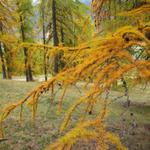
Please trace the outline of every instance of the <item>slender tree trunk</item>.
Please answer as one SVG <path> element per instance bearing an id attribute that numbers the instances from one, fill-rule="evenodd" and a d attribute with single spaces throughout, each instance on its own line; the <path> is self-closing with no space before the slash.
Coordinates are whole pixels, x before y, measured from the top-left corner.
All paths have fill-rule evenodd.
<path id="1" fill-rule="evenodd" d="M 62 70 L 65 66 L 65 64 L 61 58 L 63 57 L 63 52 L 60 52 L 58 55 L 59 59 L 60 69 Z M 62 24 L 61 25 L 61 30 L 60 28 L 61 38 L 61 43 L 64 45 L 65 36 L 64 31 Z"/>
<path id="2" fill-rule="evenodd" d="M 7 79 L 7 76 L 5 63 L 3 55 L 2 47 L 2 43 L 0 41 L 0 55 L 1 61 L 2 67 L 1 65 L 2 69 L 2 73 L 3 79 Z"/>
<path id="3" fill-rule="evenodd" d="M 64 32 L 62 24 L 61 26 L 61 41 L 63 45 L 64 43 Z"/>
<path id="4" fill-rule="evenodd" d="M 133 0 L 133 8 L 136 8 L 138 4 L 138 0 Z"/>
<path id="5" fill-rule="evenodd" d="M 12 56 L 10 50 L 11 49 L 8 49 L 4 44 L 4 50 L 6 54 L 7 52 L 7 55 L 5 59 L 6 60 L 7 72 L 7 77 L 8 79 L 12 79 L 12 63 L 11 59 L 12 61 Z"/>
<path id="6" fill-rule="evenodd" d="M 117 15 L 117 5 L 115 4 L 117 4 L 115 0 L 114 2 L 114 19 L 116 19 Z"/>
<path id="7" fill-rule="evenodd" d="M 44 5 L 45 1 L 43 0 L 42 3 L 42 21 L 43 35 L 43 44 L 46 44 L 46 38 L 45 33 L 46 35 L 45 28 L 45 10 L 44 12 L 45 8 Z M 47 81 L 47 60 L 46 56 L 47 50 L 44 46 L 44 64 L 43 62 L 44 66 L 44 71 L 45 81 Z"/>
<path id="8" fill-rule="evenodd" d="M 111 18 L 111 0 L 108 1 L 109 13 L 109 21 Z"/>
<path id="9" fill-rule="evenodd" d="M 4 57 L 2 49 L 2 43 L 0 41 L 0 55 L 1 61 L 2 73 L 3 79 L 6 79 L 7 77 L 6 68 L 5 64 Z M 0 21 L 0 31 L 2 34 L 2 25 Z"/>
<path id="10" fill-rule="evenodd" d="M 53 42 L 54 46 L 58 46 L 59 43 L 57 31 L 56 16 L 56 1 L 54 0 L 52 0 L 52 19 L 53 33 Z M 59 57 L 57 54 L 54 59 L 54 73 L 57 74 L 59 70 Z"/>
<path id="11" fill-rule="evenodd" d="M 28 68 L 29 80 L 29 81 L 33 81 L 33 78 L 31 66 L 29 63 Z"/>
<path id="12" fill-rule="evenodd" d="M 33 81 L 32 70 L 31 71 L 31 66 L 28 62 L 28 49 L 27 48 L 23 48 L 24 52 L 24 56 L 25 58 L 24 59 L 25 67 L 26 81 L 28 82 L 29 81 Z M 20 25 L 21 31 L 22 41 L 25 42 L 25 35 L 24 31 L 23 22 L 22 16 L 20 16 Z"/>

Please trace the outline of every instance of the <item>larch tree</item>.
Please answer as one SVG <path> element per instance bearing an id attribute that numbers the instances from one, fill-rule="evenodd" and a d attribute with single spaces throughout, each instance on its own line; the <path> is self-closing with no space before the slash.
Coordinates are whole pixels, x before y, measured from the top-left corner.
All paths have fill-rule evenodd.
<path id="1" fill-rule="evenodd" d="M 11 3 L 10 1 L 4 1 L 2 0 L 0 3 L 0 35 L 1 37 L 7 35 L 7 36 L 10 35 L 15 34 L 14 26 L 16 25 L 17 27 L 17 16 L 15 12 L 14 6 L 14 2 Z M 5 43 L 4 41 L 0 41 L 0 55 L 1 59 L 2 69 L 3 78 L 6 79 L 11 79 L 12 75 L 13 65 L 13 54 L 10 46 Z"/>
<path id="2" fill-rule="evenodd" d="M 78 1 L 68 0 L 69 1 L 54 0 L 56 1 L 52 1 L 52 24 L 53 42 L 54 46 L 59 46 L 57 45 L 61 44 L 64 46 L 71 46 L 73 47 L 77 45 L 80 39 L 81 40 L 86 41 L 90 39 L 91 36 L 92 38 L 91 29 L 92 29 L 91 20 L 85 16 L 87 15 L 89 11 L 86 5 L 85 5 Z M 56 55 L 56 61 L 55 60 L 54 63 L 54 70 L 59 72 L 64 66 L 65 65 L 61 60 L 62 55 L 60 54 L 59 53 L 57 57 Z M 83 31 L 83 27 L 84 26 L 85 27 L 84 29 L 88 29 L 89 30 Z M 57 62 L 56 65 L 55 62 L 56 62 Z"/>
<path id="3" fill-rule="evenodd" d="M 40 19 L 38 20 L 40 20 L 40 24 L 42 27 L 42 37 L 43 43 L 44 45 L 48 43 L 47 39 L 46 38 L 46 32 L 47 34 L 46 25 L 47 21 L 45 20 L 47 19 L 46 14 L 46 2 L 48 1 L 44 0 L 41 0 L 39 4 Z M 43 62 L 43 68 L 45 80 L 46 82 L 48 77 L 47 72 L 47 61 L 46 56 L 47 50 L 44 46 Z"/>
<path id="4" fill-rule="evenodd" d="M 50 0 L 46 0 L 44 1 L 45 3 L 41 0 L 39 4 L 38 3 L 40 10 L 40 27 L 42 31 L 42 35 L 43 37 L 42 42 L 48 44 L 53 43 L 53 45 L 57 47 L 59 45 L 68 46 L 72 46 L 72 47 L 76 46 L 79 42 L 84 41 L 90 40 L 92 36 L 92 30 L 93 28 L 90 17 L 86 17 L 89 12 L 89 11 L 88 7 L 84 4 L 78 1 L 69 0 L 65 1 L 57 0 L 54 1 Z M 56 74 L 55 70 L 59 72 L 63 68 L 65 64 L 61 61 L 62 53 L 60 53 L 56 59 L 57 61 L 53 60 L 52 65 L 53 70 L 52 73 Z M 44 62 L 46 62 L 46 58 L 44 56 Z M 85 26 L 84 31 L 83 30 L 82 26 Z M 43 27 L 43 21 L 44 22 L 44 26 L 46 27 Z M 45 68 L 44 71 L 48 67 L 43 67 Z M 47 50 L 43 50 L 46 51 L 47 54 Z M 53 59 L 55 58 L 51 58 L 51 60 Z M 46 66 L 48 65 L 43 65 Z"/>

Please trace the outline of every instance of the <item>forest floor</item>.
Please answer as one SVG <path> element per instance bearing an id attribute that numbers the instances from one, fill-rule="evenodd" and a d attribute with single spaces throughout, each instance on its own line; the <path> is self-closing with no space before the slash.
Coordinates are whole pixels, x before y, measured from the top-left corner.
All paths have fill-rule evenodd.
<path id="1" fill-rule="evenodd" d="M 50 98 L 50 94 L 48 93 L 44 94 L 40 99 L 38 107 L 37 117 L 35 122 L 33 123 L 31 119 L 31 110 L 28 106 L 24 106 L 24 114 L 23 116 L 24 120 L 22 124 L 19 123 L 19 112 L 20 108 L 16 109 L 7 119 L 4 124 L 6 141 L 0 142 L 0 150 L 41 150 L 58 138 L 60 136 L 58 130 L 63 119 L 64 112 L 66 111 L 76 98 L 77 98 L 83 94 L 79 92 L 79 88 L 72 86 L 69 90 L 65 97 L 65 101 L 63 106 L 62 113 L 58 114 L 56 110 L 60 93 L 56 94 L 56 99 L 51 107 L 49 102 Z M 131 104 L 129 108 L 124 107 L 126 98 L 123 97 L 112 103 L 109 107 L 107 122 L 108 129 L 116 133 L 120 136 L 123 143 L 127 146 L 129 150 L 150 150 L 150 85 L 143 89 L 143 86 L 140 85 L 130 91 Z M 9 103 L 15 102 L 26 95 L 26 94 L 35 87 L 41 83 L 37 82 L 31 82 L 29 83 L 17 81 L 4 80 L 0 80 L 0 110 Z M 75 150 L 95 150 L 95 143 L 96 142 L 92 141 L 88 143 L 80 141 L 72 148 Z M 117 90 L 111 92 L 109 96 L 112 99 L 119 96 L 122 96 L 123 94 L 119 89 L 115 89 Z M 72 122 L 71 127 L 79 117 L 81 113 L 81 109 L 79 107 L 73 116 Z M 89 118 L 96 116 L 98 108 L 95 108 L 91 116 L 89 114 Z"/>

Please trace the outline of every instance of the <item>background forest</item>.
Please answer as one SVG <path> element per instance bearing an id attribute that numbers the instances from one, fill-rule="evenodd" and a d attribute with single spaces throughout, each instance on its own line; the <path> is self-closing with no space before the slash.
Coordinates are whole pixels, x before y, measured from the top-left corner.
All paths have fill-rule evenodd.
<path id="1" fill-rule="evenodd" d="M 10 42 L 8 46 L 1 42 L 1 54 L 2 60 L 1 65 L 3 65 L 2 70 L 3 78 L 7 78 L 11 79 L 13 76 L 26 75 L 27 81 L 33 80 L 33 76 L 46 73 L 44 74 L 51 73 L 53 68 L 47 67 L 46 61 L 46 57 L 47 49 L 42 47 L 43 48 L 34 47 L 29 49 L 29 48 L 23 46 L 19 48 L 15 46 L 22 42 L 30 44 L 38 43 L 41 44 L 47 44 L 56 46 L 60 45 L 74 47 L 81 41 L 86 41 L 91 39 L 94 28 L 90 15 L 90 10 L 88 6 L 83 3 L 79 1 L 71 1 L 73 0 L 65 1 L 61 1 L 44 0 L 34 2 L 31 0 L 16 1 L 12 1 L 1 1 L 1 35 L 6 42 Z M 58 72 L 61 64 L 54 64 L 57 66 L 54 72 Z M 85 26 L 86 31 L 83 31 L 83 26 Z"/>

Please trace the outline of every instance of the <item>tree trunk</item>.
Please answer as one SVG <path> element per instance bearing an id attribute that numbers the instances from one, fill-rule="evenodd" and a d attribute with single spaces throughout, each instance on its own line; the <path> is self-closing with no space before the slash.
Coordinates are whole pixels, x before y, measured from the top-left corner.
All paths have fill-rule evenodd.
<path id="1" fill-rule="evenodd" d="M 28 49 L 27 48 L 23 48 L 24 52 L 24 56 L 25 58 L 24 57 L 25 69 L 26 81 L 28 82 L 29 81 L 33 81 L 32 70 L 31 71 L 31 66 L 28 62 Z M 22 41 L 25 42 L 25 36 L 23 22 L 22 16 L 20 16 L 20 25 L 21 31 Z"/>
<path id="2" fill-rule="evenodd" d="M 28 71 L 29 81 L 33 81 L 32 71 L 31 66 L 29 63 L 28 67 Z"/>
<path id="3" fill-rule="evenodd" d="M 45 10 L 44 12 L 45 8 L 44 5 L 45 1 L 43 0 L 42 3 L 42 21 L 43 35 L 43 44 L 46 44 L 46 38 L 45 33 L 46 35 L 45 28 Z M 45 81 L 47 81 L 47 63 L 46 56 L 47 50 L 44 46 L 44 61 L 43 59 L 44 64 L 43 62 L 44 66 L 42 67 L 44 67 L 44 71 Z"/>
<path id="4" fill-rule="evenodd" d="M 62 24 L 61 26 L 61 41 L 63 45 L 64 43 L 64 32 Z"/>
<path id="5" fill-rule="evenodd" d="M 3 79 L 7 79 L 6 67 L 5 64 L 4 57 L 2 49 L 2 43 L 0 41 L 0 53 L 1 63 L 2 71 L 2 75 Z M 0 30 L 1 34 L 3 29 L 2 28 L 2 23 L 0 21 Z"/>
<path id="6" fill-rule="evenodd" d="M 7 79 L 7 76 L 5 63 L 3 55 L 2 47 L 2 43 L 0 41 L 0 54 L 1 62 L 2 66 L 1 64 L 2 70 L 2 75 L 3 79 Z"/>
<path id="7" fill-rule="evenodd" d="M 60 69 L 62 70 L 65 66 L 65 64 L 61 58 L 63 57 L 63 53 L 61 53 L 58 55 L 59 59 Z M 60 28 L 61 32 L 60 30 L 61 34 L 61 43 L 64 45 L 65 36 L 63 26 L 61 24 L 61 30 Z"/>
<path id="8" fill-rule="evenodd" d="M 54 46 L 58 46 L 59 43 L 57 31 L 56 16 L 56 1 L 54 0 L 52 0 L 52 19 L 53 33 L 53 42 Z M 54 58 L 54 73 L 57 74 L 59 70 L 59 58 L 57 54 Z"/>
<path id="9" fill-rule="evenodd" d="M 5 44 L 4 46 L 4 50 L 7 55 L 5 59 L 6 60 L 7 72 L 7 77 L 8 79 L 12 79 L 12 56 L 10 51 L 11 50 L 7 48 Z"/>

